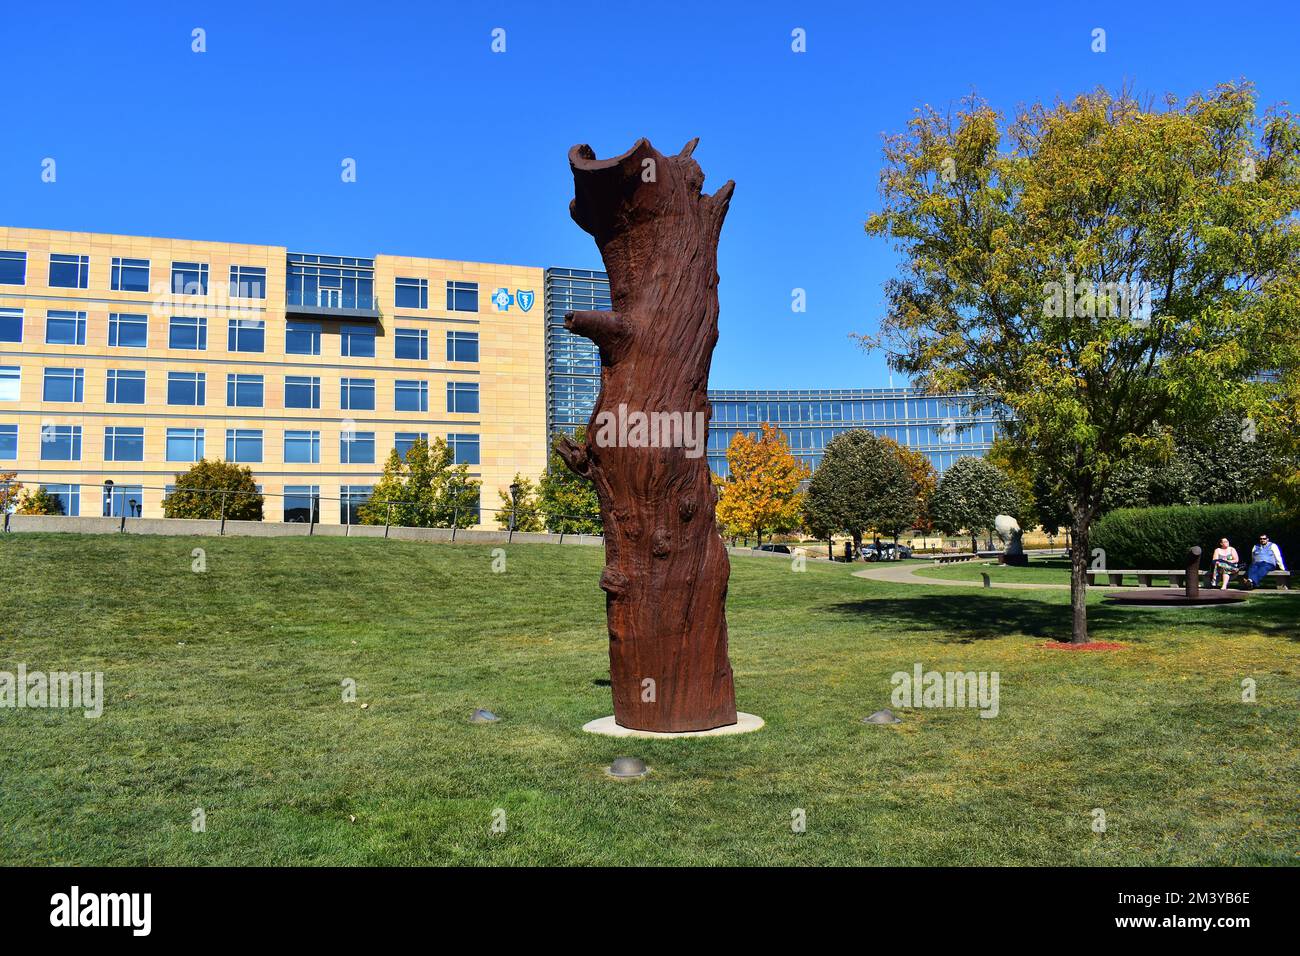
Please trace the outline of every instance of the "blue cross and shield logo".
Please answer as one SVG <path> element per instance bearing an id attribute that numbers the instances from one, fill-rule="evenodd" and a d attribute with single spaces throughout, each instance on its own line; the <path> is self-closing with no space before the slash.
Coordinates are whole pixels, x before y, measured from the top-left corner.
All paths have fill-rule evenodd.
<path id="1" fill-rule="evenodd" d="M 534 303 L 535 295 L 534 290 L 528 290 L 518 289 L 516 292 L 515 300 L 521 310 L 525 312 L 529 312 Z"/>

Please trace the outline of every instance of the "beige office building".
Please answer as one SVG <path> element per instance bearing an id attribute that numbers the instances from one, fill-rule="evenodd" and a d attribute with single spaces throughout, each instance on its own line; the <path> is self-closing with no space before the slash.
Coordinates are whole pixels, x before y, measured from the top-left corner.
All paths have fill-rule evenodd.
<path id="1" fill-rule="evenodd" d="M 0 227 L 0 473 L 14 472 L 26 487 L 44 486 L 61 499 L 68 514 L 162 516 L 166 487 L 195 460 L 219 458 L 248 464 L 265 495 L 264 519 L 315 520 L 327 523 L 355 520 L 355 507 L 369 495 L 392 448 L 405 449 L 418 436 L 444 439 L 481 485 L 481 524 L 495 527 L 493 510 L 516 473 L 537 477 L 546 466 L 546 390 L 544 274 L 540 268 L 382 255 L 368 258 L 292 253 L 281 247 Z"/>

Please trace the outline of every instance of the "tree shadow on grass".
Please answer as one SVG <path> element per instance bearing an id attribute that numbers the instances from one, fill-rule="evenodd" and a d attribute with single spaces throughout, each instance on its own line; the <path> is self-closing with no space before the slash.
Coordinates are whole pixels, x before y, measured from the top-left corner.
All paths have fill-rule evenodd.
<path id="1" fill-rule="evenodd" d="M 958 595 L 926 594 L 911 598 L 884 597 L 832 604 L 819 609 L 820 613 L 860 618 L 874 636 L 890 638 L 913 634 L 929 636 L 943 643 L 969 643 L 1009 636 L 1025 636 L 1047 640 L 1069 641 L 1071 630 L 1070 604 L 976 592 Z M 1176 609 L 1134 608 L 1089 603 L 1088 611 L 1089 633 L 1094 640 L 1142 641 L 1150 635 L 1176 633 L 1235 634 L 1252 631 L 1300 642 L 1300 597 L 1284 596 L 1260 600 L 1256 598 L 1237 606 Z"/>

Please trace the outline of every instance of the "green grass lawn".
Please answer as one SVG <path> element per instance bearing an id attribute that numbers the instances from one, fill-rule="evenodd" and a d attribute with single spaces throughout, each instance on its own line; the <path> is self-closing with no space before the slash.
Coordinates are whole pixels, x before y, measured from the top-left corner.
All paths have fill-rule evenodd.
<path id="1" fill-rule="evenodd" d="M 995 563 L 966 563 L 929 566 L 917 572 L 918 576 L 958 580 L 981 581 L 981 573 L 988 573 L 992 582 L 1070 585 L 1070 563 L 1063 559 L 1049 559 L 1041 560 L 1031 558 L 1031 563 L 1022 567 L 999 565 Z"/>
<path id="2" fill-rule="evenodd" d="M 13 534 L 0 537 L 0 670 L 103 670 L 107 703 L 98 721 L 68 711 L 0 709 L 0 860 L 10 864 L 1294 864 L 1299 861 L 1297 599 L 1256 593 L 1245 606 L 1187 611 L 1093 607 L 1094 636 L 1130 645 L 1110 653 L 1057 652 L 1040 645 L 1068 633 L 1068 593 L 969 590 L 863 581 L 844 565 L 810 561 L 802 574 L 776 558 L 733 558 L 729 616 L 739 708 L 765 717 L 768 727 L 750 736 L 669 741 L 613 740 L 581 733 L 582 723 L 611 712 L 599 548 L 511 545 L 505 574 L 491 573 L 491 547 L 330 538 L 257 539 Z M 904 709 L 899 726 L 862 725 L 860 718 L 889 703 L 892 672 L 925 669 L 999 671 L 1001 698 L 996 720 L 967 709 Z M 602 769 L 620 754 L 643 756 L 654 770 L 637 784 L 607 780 Z M 503 722 L 476 726 L 465 720 L 476 705 L 496 710 Z M 191 572 L 192 548 L 206 548 L 207 573 Z M 1241 680 L 1257 681 L 1257 703 L 1241 703 Z M 358 703 L 342 703 L 341 680 L 357 681 Z M 205 809 L 207 832 L 191 832 L 193 809 Z M 794 809 L 807 811 L 807 832 L 791 832 Z M 1106 811 L 1106 833 L 1091 830 L 1093 808 Z M 491 832 L 495 809 L 505 810 L 506 832 Z"/>

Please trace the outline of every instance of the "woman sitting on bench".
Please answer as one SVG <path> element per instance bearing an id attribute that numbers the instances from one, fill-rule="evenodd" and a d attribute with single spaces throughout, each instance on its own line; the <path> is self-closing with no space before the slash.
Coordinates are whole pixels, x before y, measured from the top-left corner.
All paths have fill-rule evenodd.
<path id="1" fill-rule="evenodd" d="M 1240 571 L 1240 558 L 1235 548 L 1231 547 L 1228 538 L 1222 538 L 1212 556 L 1212 563 L 1210 587 L 1218 586 L 1222 589 L 1227 589 L 1231 576 Z"/>
<path id="2" fill-rule="evenodd" d="M 1276 544 L 1271 542 L 1268 534 L 1260 535 L 1259 542 L 1252 550 L 1252 562 L 1246 573 L 1247 589 L 1257 588 L 1269 573 L 1276 570 L 1285 570 L 1280 550 Z"/>

